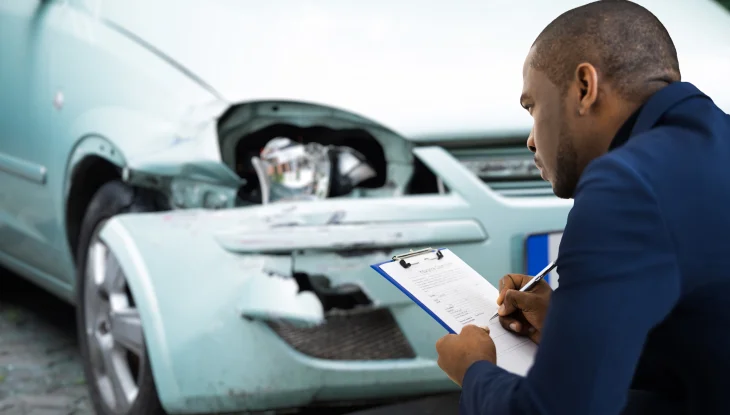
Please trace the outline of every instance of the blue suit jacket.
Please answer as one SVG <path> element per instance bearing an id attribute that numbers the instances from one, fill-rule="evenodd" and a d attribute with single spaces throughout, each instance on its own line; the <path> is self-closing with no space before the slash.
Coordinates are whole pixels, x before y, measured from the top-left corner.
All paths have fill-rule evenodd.
<path id="1" fill-rule="evenodd" d="M 525 377 L 515 376 L 488 362 L 477 362 L 468 369 L 464 380 L 460 405 L 462 414 L 543 414 L 566 415 L 620 414 L 630 387 L 652 390 L 681 400 L 690 414 L 730 413 L 730 403 L 726 397 L 730 379 L 730 117 L 693 85 L 679 81 L 659 91 L 638 112 L 627 141 L 619 139 L 608 153 L 589 163 L 580 179 L 557 258 L 560 286 L 553 294 L 534 366 Z"/>

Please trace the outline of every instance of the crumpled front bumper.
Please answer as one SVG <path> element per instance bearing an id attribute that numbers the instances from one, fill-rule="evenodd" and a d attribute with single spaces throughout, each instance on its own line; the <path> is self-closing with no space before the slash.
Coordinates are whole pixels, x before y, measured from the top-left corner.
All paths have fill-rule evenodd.
<path id="1" fill-rule="evenodd" d="M 456 387 L 436 366 L 434 342 L 445 333 L 442 327 L 368 266 L 403 251 L 426 246 L 447 246 L 494 283 L 505 273 L 521 268 L 522 243 L 526 234 L 563 228 L 571 203 L 552 198 L 506 199 L 493 192 L 440 147 L 415 149 L 415 154 L 447 184 L 451 194 L 374 199 L 334 199 L 311 203 L 287 203 L 218 211 L 192 210 L 119 216 L 109 221 L 100 235 L 119 258 L 140 311 L 153 371 L 162 403 L 170 413 L 221 412 L 295 407 L 321 401 L 375 399 L 452 390 Z M 356 285 L 373 303 L 342 317 L 326 311 L 321 302 L 311 291 L 300 291 L 297 275 L 325 276 L 332 286 Z M 311 344 L 309 334 L 320 337 L 320 347 Z M 373 326 L 356 336 L 355 328 Z M 356 322 L 349 331 L 347 321 Z"/>

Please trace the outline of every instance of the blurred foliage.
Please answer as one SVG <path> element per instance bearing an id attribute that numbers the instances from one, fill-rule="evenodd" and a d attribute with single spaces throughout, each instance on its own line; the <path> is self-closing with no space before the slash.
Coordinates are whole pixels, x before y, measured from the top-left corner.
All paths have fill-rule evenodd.
<path id="1" fill-rule="evenodd" d="M 716 0 L 716 1 L 727 9 L 730 10 L 730 0 Z"/>

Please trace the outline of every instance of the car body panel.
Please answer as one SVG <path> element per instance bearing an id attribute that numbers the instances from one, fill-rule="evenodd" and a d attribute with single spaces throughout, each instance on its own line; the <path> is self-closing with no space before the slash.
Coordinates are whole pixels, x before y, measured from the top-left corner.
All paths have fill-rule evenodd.
<path id="1" fill-rule="evenodd" d="M 450 382 L 437 367 L 432 343 L 445 333 L 443 328 L 367 265 L 387 260 L 394 254 L 443 241 L 493 283 L 522 260 L 519 245 L 526 231 L 562 229 L 571 202 L 554 198 L 519 201 L 499 197 L 441 147 L 414 149 L 415 154 L 428 166 L 439 166 L 439 174 L 452 190 L 450 194 L 355 200 L 335 199 L 312 203 L 289 203 L 216 211 L 195 210 L 121 215 L 109 221 L 100 236 L 118 255 L 141 312 L 149 352 L 163 405 L 170 411 L 221 410 L 246 410 L 304 405 L 319 400 L 372 398 L 450 390 Z M 389 307 L 417 354 L 417 359 L 399 361 L 343 362 L 314 359 L 294 351 L 261 323 L 270 319 L 286 319 L 301 324 L 317 324 L 323 312 L 306 292 L 297 292 L 293 272 L 308 272 L 326 275 L 336 285 L 348 283 L 360 285 L 375 302 L 372 307 Z M 405 229 L 401 238 L 366 234 L 365 239 L 348 237 L 348 231 L 364 222 L 393 226 L 392 230 Z M 273 250 L 256 237 L 264 234 L 267 227 L 273 232 L 286 228 L 291 243 Z M 444 235 L 432 232 L 442 222 L 453 222 L 467 231 L 462 235 L 444 230 Z M 314 227 L 323 243 L 313 243 L 303 251 L 303 242 L 311 240 Z M 474 219 L 490 230 L 488 239 L 482 228 L 471 228 Z M 241 235 L 232 248 L 228 243 L 230 235 Z M 373 386 L 380 381 L 388 385 L 388 392 Z M 409 224 L 422 226 L 424 231 L 409 230 Z M 258 295 L 255 303 L 242 300 Z"/>
<path id="2" fill-rule="evenodd" d="M 43 2 L 8 0 L 0 4 L 0 24 L 4 39 L 13 38 L 13 42 L 0 45 L 0 87 L 4 99 L 0 100 L 0 177 L 0 194 L 13 195 L 0 203 L 0 248 L 8 266 L 68 300 L 72 299 L 74 275 L 73 259 L 67 243 L 64 223 L 68 185 L 74 162 L 94 153 L 108 159 L 113 163 L 125 162 L 125 153 L 143 153 L 155 148 L 155 140 L 169 142 L 176 127 L 190 110 L 218 98 L 151 52 L 86 13 L 59 1 Z M 100 138 L 114 145 L 105 150 L 93 148 Z"/>
<path id="3" fill-rule="evenodd" d="M 443 243 L 478 242 L 486 240 L 486 235 L 478 221 L 468 220 L 415 221 L 410 219 L 400 222 L 381 222 L 368 218 L 364 222 L 350 225 L 344 224 L 337 226 L 326 224 L 307 225 L 303 224 L 287 224 L 279 227 L 267 226 L 242 227 L 218 234 L 216 238 L 223 248 L 233 252 L 244 253 L 266 253 L 289 252 L 297 250 L 341 250 L 346 247 L 350 249 L 373 249 L 430 244 L 439 242 Z M 344 216 L 344 212 L 335 212 L 333 216 L 340 215 Z M 382 204 L 373 206 L 380 208 Z"/>

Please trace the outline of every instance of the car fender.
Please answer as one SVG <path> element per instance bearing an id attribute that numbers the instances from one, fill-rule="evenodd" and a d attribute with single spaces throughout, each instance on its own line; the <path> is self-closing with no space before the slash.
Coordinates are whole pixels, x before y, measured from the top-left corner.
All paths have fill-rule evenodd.
<path id="1" fill-rule="evenodd" d="M 99 149 L 84 143 L 88 137 L 102 136 L 115 147 L 115 151 L 130 163 L 138 162 L 180 144 L 205 141 L 207 151 L 204 155 L 208 158 L 212 156 L 220 162 L 220 157 L 217 144 L 217 138 L 214 127 L 211 135 L 210 127 L 215 125 L 216 119 L 228 108 L 229 104 L 221 101 L 210 101 L 189 106 L 175 116 L 155 114 L 130 108 L 110 106 L 106 107 L 97 107 L 90 109 L 74 120 L 68 132 L 68 136 L 77 137 L 70 156 L 71 161 L 92 153 L 98 153 Z M 107 154 L 111 162 L 113 157 Z"/>
<path id="2" fill-rule="evenodd" d="M 196 211 L 179 211 L 174 214 L 162 213 L 120 215 L 109 220 L 100 233 L 101 238 L 118 258 L 140 314 L 148 353 L 161 401 L 168 411 L 183 410 L 194 404 L 187 400 L 199 390 L 201 381 L 210 382 L 215 379 L 222 395 L 234 385 L 245 384 L 255 386 L 267 381 L 253 378 L 243 370 L 229 371 L 225 366 L 232 364 L 231 359 L 216 359 L 208 377 L 194 364 L 182 364 L 192 357 L 205 357 L 236 353 L 237 363 L 260 364 L 269 358 L 257 352 L 256 345 L 273 335 L 266 326 L 242 317 L 240 306 L 245 303 L 248 309 L 258 308 L 260 314 L 308 325 L 316 324 L 324 320 L 322 305 L 312 292 L 299 293 L 297 284 L 292 277 L 292 257 L 287 255 L 254 255 L 234 256 L 222 249 L 214 239 L 190 230 L 187 216 L 191 221 Z M 139 235 L 140 226 L 127 226 L 125 219 L 137 219 L 148 216 L 163 221 L 171 221 L 157 237 L 151 234 Z M 306 376 L 305 372 L 291 375 Z M 272 304 L 280 304 L 277 310 Z"/>
<path id="3" fill-rule="evenodd" d="M 111 141 L 103 136 L 95 134 L 90 134 L 80 138 L 69 155 L 65 174 L 64 199 L 66 201 L 71 185 L 72 179 L 80 163 L 90 157 L 98 157 L 122 169 L 127 163 L 122 150 Z"/>
<path id="4" fill-rule="evenodd" d="M 229 105 L 221 101 L 213 101 L 202 105 L 192 105 L 179 119 L 169 119 L 122 107 L 102 107 L 91 109 L 75 120 L 69 131 L 68 136 L 77 137 L 68 156 L 64 177 L 64 202 L 67 200 L 74 172 L 79 165 L 89 157 L 100 157 L 121 169 L 135 169 L 140 166 L 147 168 L 154 167 L 156 161 L 178 169 L 166 173 L 176 174 L 187 165 L 205 163 L 216 166 L 222 166 L 215 128 L 215 120 Z"/>

